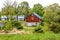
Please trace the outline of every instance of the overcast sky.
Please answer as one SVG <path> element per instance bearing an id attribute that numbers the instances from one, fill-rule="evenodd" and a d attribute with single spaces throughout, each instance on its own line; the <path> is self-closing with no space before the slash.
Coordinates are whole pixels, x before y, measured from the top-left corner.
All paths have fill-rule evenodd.
<path id="1" fill-rule="evenodd" d="M 60 0 L 16 0 L 19 4 L 20 3 L 23 1 L 27 1 L 28 2 L 30 7 L 33 7 L 33 5 L 38 3 L 42 4 L 43 8 L 44 7 L 51 4 L 56 3 L 58 3 L 60 6 Z M 3 5 L 4 1 L 7 1 L 5 0 L 0 0 L 0 11 L 3 7 Z M 15 0 L 13 0 L 11 0 L 13 1 Z"/>

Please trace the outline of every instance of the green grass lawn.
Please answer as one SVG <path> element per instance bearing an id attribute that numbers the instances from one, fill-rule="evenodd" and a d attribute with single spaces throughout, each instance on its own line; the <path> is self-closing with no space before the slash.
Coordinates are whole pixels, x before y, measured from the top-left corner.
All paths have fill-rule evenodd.
<path id="1" fill-rule="evenodd" d="M 47 32 L 43 33 L 39 33 L 29 34 L 16 34 L 8 35 L 6 34 L 0 35 L 0 40 L 60 40 L 60 34 L 56 34 Z"/>

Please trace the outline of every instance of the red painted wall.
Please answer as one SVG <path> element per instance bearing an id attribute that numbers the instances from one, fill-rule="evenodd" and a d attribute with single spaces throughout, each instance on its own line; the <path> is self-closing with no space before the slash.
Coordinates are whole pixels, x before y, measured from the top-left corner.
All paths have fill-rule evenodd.
<path id="1" fill-rule="evenodd" d="M 26 22 L 40 22 L 41 20 L 39 18 L 32 14 L 33 15 L 31 15 L 26 18 Z"/>

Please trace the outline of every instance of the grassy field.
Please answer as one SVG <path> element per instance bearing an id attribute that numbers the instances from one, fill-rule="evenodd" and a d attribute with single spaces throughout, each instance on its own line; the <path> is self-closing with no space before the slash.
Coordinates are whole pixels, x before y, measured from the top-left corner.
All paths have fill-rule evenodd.
<path id="1" fill-rule="evenodd" d="M 29 34 L 16 34 L 8 35 L 6 34 L 0 35 L 0 40 L 60 40 L 60 33 L 58 34 L 51 33 L 47 32 L 43 33 L 39 33 Z"/>

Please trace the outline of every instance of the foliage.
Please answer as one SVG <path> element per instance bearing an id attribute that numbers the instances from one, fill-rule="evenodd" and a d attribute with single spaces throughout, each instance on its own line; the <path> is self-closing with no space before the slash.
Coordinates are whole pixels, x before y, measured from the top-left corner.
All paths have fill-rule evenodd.
<path id="1" fill-rule="evenodd" d="M 42 5 L 38 3 L 39 4 L 35 4 L 32 10 L 34 12 L 35 12 L 40 15 L 43 16 L 44 12 Z"/>
<path id="2" fill-rule="evenodd" d="M 5 21 L 4 31 L 7 33 L 13 29 L 12 24 L 11 26 L 11 21 L 7 21 L 6 23 Z"/>
<path id="3" fill-rule="evenodd" d="M 18 29 L 23 29 L 23 26 L 21 26 L 21 23 L 17 21 L 12 21 L 12 26 L 17 28 Z"/>
<path id="4" fill-rule="evenodd" d="M 54 32 L 55 33 L 59 33 L 60 31 L 60 25 L 54 23 L 49 26 L 50 30 Z"/>
<path id="5" fill-rule="evenodd" d="M 51 30 L 55 32 L 59 32 L 59 29 L 60 29 L 59 26 L 60 25 L 60 10 L 59 10 L 60 9 L 60 6 L 58 4 L 55 3 L 55 4 L 52 4 L 52 5 L 48 6 L 45 8 L 45 12 L 43 16 L 43 19 L 47 24 Z M 50 27 L 51 27 L 51 28 Z M 59 29 L 58 29 L 59 28 Z M 52 30 L 53 29 L 53 30 Z"/>
<path id="6" fill-rule="evenodd" d="M 29 6 L 28 2 L 24 1 L 25 2 L 22 2 L 19 4 L 17 10 L 18 8 L 18 15 L 25 15 L 25 17 L 28 13 L 29 15 Z"/>
<path id="7" fill-rule="evenodd" d="M 5 0 L 4 7 L 3 9 L 2 7 L 2 14 L 7 16 L 9 18 L 7 19 L 11 21 L 12 15 L 15 15 L 15 9 L 12 4 L 11 0 L 7 0 L 6 2 Z"/>
<path id="8" fill-rule="evenodd" d="M 34 30 L 34 32 L 41 33 L 43 33 L 43 31 L 41 27 L 36 27 Z"/>
<path id="9" fill-rule="evenodd" d="M 12 30 L 13 28 L 11 24 L 11 21 L 7 21 L 5 24 L 4 30 Z"/>
<path id="10" fill-rule="evenodd" d="M 29 10 L 29 14 L 32 14 L 33 12 L 33 8 L 30 8 Z"/>

